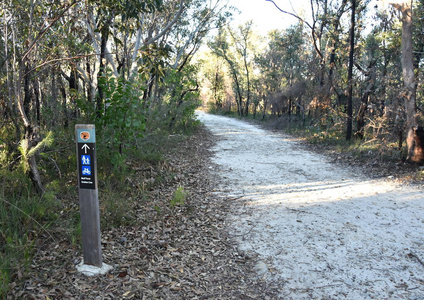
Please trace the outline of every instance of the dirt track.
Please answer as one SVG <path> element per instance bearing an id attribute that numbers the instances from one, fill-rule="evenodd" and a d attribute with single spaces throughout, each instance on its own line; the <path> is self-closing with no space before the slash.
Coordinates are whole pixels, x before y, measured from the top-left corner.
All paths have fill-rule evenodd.
<path id="1" fill-rule="evenodd" d="M 234 201 L 232 215 L 228 217 L 229 230 L 239 244 L 239 248 L 247 253 L 254 252 L 260 255 L 256 268 L 258 276 L 285 284 L 280 296 L 285 299 L 424 299 L 424 199 L 421 188 L 402 186 L 386 179 L 372 180 L 352 169 L 348 170 L 328 162 L 326 157 L 307 151 L 303 145 L 290 136 L 263 130 L 255 126 L 237 120 L 199 112 L 199 118 L 219 139 L 216 146 L 213 160 L 218 166 L 216 173 L 221 182 L 218 194 Z"/>

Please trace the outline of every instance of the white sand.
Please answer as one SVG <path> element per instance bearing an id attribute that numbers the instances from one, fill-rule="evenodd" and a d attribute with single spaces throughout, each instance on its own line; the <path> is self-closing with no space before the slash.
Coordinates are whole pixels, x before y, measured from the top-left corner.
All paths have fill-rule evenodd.
<path id="1" fill-rule="evenodd" d="M 372 180 L 351 170 L 346 170 L 337 165 L 329 163 L 326 157 L 308 151 L 292 137 L 286 135 L 265 130 L 238 120 L 198 112 L 199 118 L 213 133 L 221 138 L 214 149 L 215 153 L 213 160 L 219 167 L 217 171 L 221 180 L 220 195 L 229 198 L 241 198 L 234 203 L 234 212 L 229 218 L 230 232 L 238 242 L 241 250 L 259 254 L 260 259 L 256 268 L 259 276 L 271 281 L 280 281 L 284 286 L 280 296 L 285 299 L 424 299 L 424 198 L 420 187 L 402 186 L 388 180 Z"/>

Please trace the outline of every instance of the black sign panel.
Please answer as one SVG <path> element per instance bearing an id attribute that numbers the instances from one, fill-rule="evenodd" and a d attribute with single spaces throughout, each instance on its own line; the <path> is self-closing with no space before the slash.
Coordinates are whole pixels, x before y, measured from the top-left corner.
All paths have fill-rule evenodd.
<path id="1" fill-rule="evenodd" d="M 77 145 L 78 149 L 77 160 L 78 158 L 79 186 L 82 189 L 96 189 L 96 167 L 95 162 L 96 164 L 95 149 L 95 143 L 78 143 Z"/>

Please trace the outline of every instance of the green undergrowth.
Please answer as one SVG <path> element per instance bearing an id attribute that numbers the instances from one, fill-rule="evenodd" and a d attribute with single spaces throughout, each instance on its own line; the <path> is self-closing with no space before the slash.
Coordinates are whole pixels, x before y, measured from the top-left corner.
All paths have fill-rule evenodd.
<path id="1" fill-rule="evenodd" d="M 170 199 L 170 203 L 171 207 L 173 207 L 183 205 L 186 201 L 188 195 L 187 193 L 182 186 L 180 186 L 174 191 L 171 201 Z"/>
<path id="2" fill-rule="evenodd" d="M 30 265 L 35 250 L 38 236 L 50 236 L 51 227 L 57 219 L 60 206 L 54 194 L 49 191 L 40 196 L 35 194 L 32 186 L 28 179 L 17 171 L 13 172 L 3 169 L 0 172 L 1 182 L 0 207 L 0 297 L 3 299 L 9 288 L 9 284 L 19 279 L 25 272 Z"/>
<path id="3" fill-rule="evenodd" d="M 399 149 L 399 142 L 396 136 L 388 134 L 382 135 L 375 135 L 368 133 L 362 138 L 354 137 L 349 141 L 346 140 L 344 127 L 340 126 L 335 126 L 327 128 L 313 127 L 304 127 L 294 124 L 283 129 L 286 132 L 302 139 L 312 146 L 322 150 L 340 154 L 342 158 L 349 157 L 360 162 L 371 162 L 375 163 L 390 162 L 400 162 L 405 160 L 406 154 L 405 142 L 403 142 L 403 147 Z"/>
<path id="4" fill-rule="evenodd" d="M 330 121 L 317 122 L 307 117 L 304 119 L 299 116 L 294 115 L 290 117 L 285 116 L 279 117 L 268 115 L 263 119 L 261 115 L 257 114 L 255 119 L 251 114 L 245 119 L 272 130 L 280 130 L 302 140 L 315 149 L 317 149 L 334 154 L 339 154 L 341 159 L 348 158 L 356 161 L 360 163 L 391 163 L 393 164 L 405 161 L 406 157 L 406 143 L 404 139 L 402 142 L 402 147 L 399 147 L 399 139 L 398 135 L 392 132 L 382 124 L 378 132 L 369 126 L 365 128 L 364 136 L 361 139 L 354 135 L 350 141 L 346 141 L 346 135 L 344 119 L 340 118 L 338 122 L 334 122 L 335 118 Z M 234 112 L 223 113 L 223 112 L 215 109 L 208 112 L 223 115 L 239 118 Z"/>

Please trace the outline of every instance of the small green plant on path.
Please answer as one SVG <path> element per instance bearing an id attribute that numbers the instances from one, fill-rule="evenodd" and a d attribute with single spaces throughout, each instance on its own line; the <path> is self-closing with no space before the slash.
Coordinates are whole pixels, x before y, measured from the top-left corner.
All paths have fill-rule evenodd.
<path id="1" fill-rule="evenodd" d="M 173 194 L 173 196 L 170 202 L 171 207 L 179 206 L 184 204 L 187 198 L 187 193 L 182 186 L 179 186 L 175 191 Z"/>

